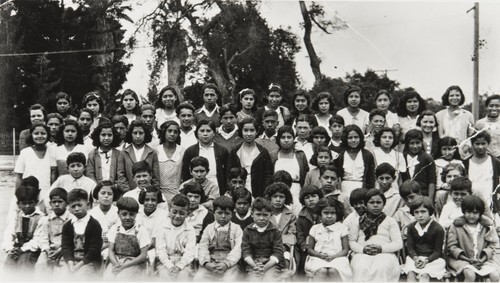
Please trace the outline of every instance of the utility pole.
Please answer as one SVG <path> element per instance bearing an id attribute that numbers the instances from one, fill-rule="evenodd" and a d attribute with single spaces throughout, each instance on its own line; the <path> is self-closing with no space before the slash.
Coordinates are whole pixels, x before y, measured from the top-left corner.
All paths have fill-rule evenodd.
<path id="1" fill-rule="evenodd" d="M 385 69 L 383 70 L 372 70 L 376 73 L 383 73 L 386 77 L 388 72 L 394 72 L 399 70 L 397 69 Z"/>
<path id="2" fill-rule="evenodd" d="M 474 7 L 468 10 L 467 13 L 471 10 L 474 10 L 474 44 L 473 67 L 473 97 L 472 110 L 475 122 L 478 120 L 479 114 L 479 51 L 480 47 L 479 36 L 479 3 L 476 1 Z"/>

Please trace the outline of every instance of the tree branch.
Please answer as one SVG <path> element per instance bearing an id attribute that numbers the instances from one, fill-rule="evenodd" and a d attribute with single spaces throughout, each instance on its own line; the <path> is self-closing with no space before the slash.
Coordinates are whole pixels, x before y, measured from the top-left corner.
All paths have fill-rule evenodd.
<path id="1" fill-rule="evenodd" d="M 315 18 L 316 17 L 311 17 L 311 19 L 315 24 L 318 28 L 319 28 L 324 32 L 328 34 L 330 34 L 332 33 L 328 31 L 327 28 L 328 25 L 332 25 L 332 23 L 326 24 L 326 26 L 318 22 Z"/>

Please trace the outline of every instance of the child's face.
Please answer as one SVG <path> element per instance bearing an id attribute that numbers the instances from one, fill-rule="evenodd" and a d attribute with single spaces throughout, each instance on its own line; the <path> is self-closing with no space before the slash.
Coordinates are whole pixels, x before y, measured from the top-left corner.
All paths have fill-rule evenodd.
<path id="1" fill-rule="evenodd" d="M 57 101 L 56 106 L 58 112 L 64 114 L 69 111 L 70 105 L 67 99 L 62 98 Z"/>
<path id="2" fill-rule="evenodd" d="M 297 122 L 295 127 L 296 131 L 298 137 L 302 139 L 307 139 L 309 136 L 311 128 L 310 127 L 309 123 L 308 123 L 304 121 L 300 121 L 298 122 Z"/>
<path id="3" fill-rule="evenodd" d="M 244 109 L 251 110 L 255 102 L 255 99 L 253 95 L 251 94 L 247 94 L 243 96 L 240 101 Z"/>
<path id="4" fill-rule="evenodd" d="M 448 171 L 445 177 L 445 179 L 446 183 L 450 184 L 450 182 L 461 175 L 460 171 L 456 169 L 455 169 Z"/>
<path id="5" fill-rule="evenodd" d="M 331 206 L 327 206 L 321 210 L 321 220 L 324 226 L 329 226 L 335 223 L 337 219 L 336 210 L 336 208 Z"/>
<path id="6" fill-rule="evenodd" d="M 420 101 L 415 97 L 412 98 L 408 99 L 406 103 L 406 109 L 409 114 L 413 114 L 417 112 L 419 107 Z"/>
<path id="7" fill-rule="evenodd" d="M 361 97 L 359 92 L 353 92 L 349 94 L 347 100 L 348 105 L 355 108 L 359 106 L 361 101 Z"/>
<path id="8" fill-rule="evenodd" d="M 304 203 L 306 207 L 311 209 L 314 208 L 319 201 L 319 199 L 320 199 L 318 194 L 310 194 L 304 197 Z"/>
<path id="9" fill-rule="evenodd" d="M 144 127 L 134 127 L 131 134 L 132 136 L 132 143 L 137 146 L 141 146 L 144 145 L 145 141 L 145 132 L 143 128 Z"/>
<path id="10" fill-rule="evenodd" d="M 350 131 L 347 136 L 347 142 L 348 147 L 352 149 L 356 149 L 359 147 L 361 140 L 361 139 L 357 132 L 353 131 Z"/>
<path id="11" fill-rule="evenodd" d="M 35 110 L 30 110 L 30 120 L 32 124 L 36 122 L 44 123 L 44 115 L 42 110 L 41 109 L 37 109 Z"/>
<path id="12" fill-rule="evenodd" d="M 240 188 L 241 188 L 245 187 L 246 181 L 247 180 L 243 180 L 240 176 L 238 176 L 235 178 L 230 179 L 228 183 L 229 185 L 230 191 L 234 191 Z"/>
<path id="13" fill-rule="evenodd" d="M 149 127 L 152 127 L 155 120 L 155 115 L 154 111 L 150 109 L 145 109 L 147 110 L 143 110 L 141 114 L 141 118 L 145 124 Z"/>
<path id="14" fill-rule="evenodd" d="M 406 206 L 409 207 L 411 204 L 415 199 L 418 195 L 418 194 L 411 192 L 413 193 L 409 194 L 406 198 L 403 198 L 404 201 Z"/>
<path id="15" fill-rule="evenodd" d="M 458 206 L 460 206 L 463 200 L 466 196 L 470 195 L 469 191 L 465 189 L 463 190 L 452 190 L 451 193 L 452 199 L 454 203 Z"/>
<path id="16" fill-rule="evenodd" d="M 308 104 L 307 100 L 305 96 L 298 95 L 295 99 L 294 101 L 294 105 L 296 109 L 300 112 L 301 112 L 305 111 L 308 106 Z"/>
<path id="17" fill-rule="evenodd" d="M 449 145 L 445 145 L 441 147 L 441 153 L 444 159 L 447 160 L 452 160 L 453 158 L 454 150 L 455 152 L 454 146 Z"/>
<path id="18" fill-rule="evenodd" d="M 64 200 L 59 196 L 53 196 L 50 201 L 50 204 L 52 209 L 54 213 L 58 216 L 63 215 L 66 210 L 67 202 Z"/>
<path id="19" fill-rule="evenodd" d="M 276 192 L 276 193 L 272 195 L 270 200 L 272 205 L 274 209 L 278 209 L 279 210 L 283 208 L 285 204 L 285 194 L 280 192 Z"/>
<path id="20" fill-rule="evenodd" d="M 315 134 L 313 137 L 313 144 L 318 146 L 322 146 L 326 144 L 326 137 L 322 134 Z"/>
<path id="21" fill-rule="evenodd" d="M 325 166 L 323 165 L 328 165 L 331 161 L 330 154 L 327 152 L 319 152 L 317 156 L 317 161 L 318 167 Z"/>
<path id="22" fill-rule="evenodd" d="M 432 133 L 433 129 L 434 130 L 436 123 L 436 121 L 433 115 L 427 115 L 423 117 L 420 123 L 420 126 L 422 130 L 422 132 L 427 133 Z"/>
<path id="23" fill-rule="evenodd" d="M 476 210 L 472 211 L 465 211 L 464 216 L 468 224 L 473 224 L 473 225 L 477 224 L 481 216 L 480 212 Z"/>
<path id="24" fill-rule="evenodd" d="M 191 193 L 187 193 L 186 197 L 187 196 L 190 202 L 190 209 L 197 209 L 201 201 L 201 196 L 198 194 Z"/>
<path id="25" fill-rule="evenodd" d="M 191 174 L 196 182 L 201 183 L 203 183 L 206 179 L 207 173 L 208 175 L 208 171 L 205 167 L 201 166 L 197 166 L 193 168 L 192 167 Z"/>
<path id="26" fill-rule="evenodd" d="M 101 205 L 107 206 L 111 206 L 111 205 L 113 201 L 114 193 L 111 187 L 112 186 L 103 186 L 100 190 L 98 194 L 98 200 Z"/>
<path id="27" fill-rule="evenodd" d="M 175 102 L 177 99 L 174 93 L 170 90 L 166 90 L 162 95 L 161 99 L 163 104 L 166 109 L 171 109 L 175 107 Z"/>
<path id="28" fill-rule="evenodd" d="M 80 162 L 73 162 L 68 165 L 67 168 L 70 174 L 73 178 L 77 179 L 83 176 L 85 169 L 85 165 Z"/>
<path id="29" fill-rule="evenodd" d="M 99 104 L 97 100 L 90 100 L 92 101 L 88 101 L 85 107 L 92 111 L 92 112 L 95 118 L 96 117 L 99 115 L 100 108 Z"/>
<path id="30" fill-rule="evenodd" d="M 380 147 L 383 149 L 387 149 L 387 150 L 391 149 L 394 142 L 394 137 L 393 133 L 388 131 L 385 131 L 381 134 L 380 139 Z"/>
<path id="31" fill-rule="evenodd" d="M 252 209 L 252 214 L 254 221 L 257 225 L 258 227 L 262 228 L 267 226 L 270 220 L 271 214 L 271 212 L 264 209 L 260 210 L 258 210 L 254 209 L 253 211 Z"/>
<path id="32" fill-rule="evenodd" d="M 236 212 L 240 215 L 245 215 L 248 213 L 250 206 L 250 202 L 248 202 L 248 200 L 244 198 L 238 198 L 235 204 L 235 208 Z"/>
<path id="33" fill-rule="evenodd" d="M 320 176 L 320 181 L 322 188 L 321 188 L 325 193 L 325 191 L 329 193 L 338 189 L 339 183 L 339 179 L 336 173 L 336 172 L 330 170 L 326 170 L 323 175 Z"/>
<path id="34" fill-rule="evenodd" d="M 472 144 L 474 151 L 477 156 L 484 156 L 487 154 L 488 142 L 484 139 L 486 138 L 480 138 L 476 140 L 475 140 L 473 144 Z"/>
<path id="35" fill-rule="evenodd" d="M 265 117 L 262 123 L 263 123 L 263 126 L 267 135 L 274 135 L 275 132 L 278 124 L 278 120 L 276 117 L 272 116 L 267 116 L 269 117 Z"/>
<path id="36" fill-rule="evenodd" d="M 193 124 L 194 116 L 192 109 L 182 108 L 179 113 L 179 118 L 181 125 L 179 125 L 183 128 L 191 128 Z"/>
<path id="37" fill-rule="evenodd" d="M 409 142 L 409 153 L 412 155 L 417 155 L 422 149 L 422 141 L 418 139 L 411 139 Z"/>
<path id="38" fill-rule="evenodd" d="M 106 148 L 110 147 L 113 141 L 113 132 L 112 128 L 103 128 L 100 133 L 99 138 L 101 145 L 101 146 Z"/>
<path id="39" fill-rule="evenodd" d="M 58 132 L 61 125 L 59 119 L 55 118 L 49 118 L 47 122 L 47 126 L 49 127 L 50 131 L 50 135 L 54 137 L 57 133 Z"/>
<path id="40" fill-rule="evenodd" d="M 75 142 L 77 135 L 77 130 L 75 126 L 73 125 L 66 125 L 68 126 L 64 126 L 63 133 L 63 137 L 65 142 L 71 143 Z"/>
<path id="41" fill-rule="evenodd" d="M 123 227 L 123 228 L 128 229 L 132 228 L 134 226 L 137 213 L 132 211 L 124 210 L 119 210 L 118 212 L 121 223 Z"/>
<path id="42" fill-rule="evenodd" d="M 394 180 L 394 178 L 389 174 L 385 173 L 378 176 L 377 177 L 377 181 L 381 190 L 384 192 L 389 190 Z"/>
<path id="43" fill-rule="evenodd" d="M 318 103 L 318 108 L 320 113 L 325 114 L 329 112 L 330 110 L 330 103 L 328 99 L 326 98 L 322 98 Z"/>
<path id="44" fill-rule="evenodd" d="M 284 132 L 280 138 L 280 148 L 286 150 L 288 150 L 293 149 L 294 145 L 294 138 L 292 134 L 287 132 L 285 134 Z"/>
<path id="45" fill-rule="evenodd" d="M 353 204 L 353 208 L 354 208 L 358 215 L 363 215 L 365 213 L 366 209 L 366 208 L 365 204 L 363 200 L 359 200 L 361 201 L 358 201 Z"/>
<path id="46" fill-rule="evenodd" d="M 491 118 L 497 118 L 500 114 L 500 99 L 492 99 L 486 108 L 487 110 L 487 116 Z"/>
<path id="47" fill-rule="evenodd" d="M 234 130 L 236 122 L 237 122 L 236 116 L 230 111 L 228 111 L 221 116 L 221 121 L 223 128 L 224 129 L 229 132 L 230 131 Z"/>
<path id="48" fill-rule="evenodd" d="M 138 171 L 134 176 L 134 180 L 139 188 L 143 188 L 147 185 L 151 185 L 152 178 L 151 174 L 147 171 Z"/>
<path id="49" fill-rule="evenodd" d="M 145 193 L 144 202 L 144 211 L 146 215 L 149 215 L 154 212 L 157 208 L 158 202 L 157 193 L 153 192 L 147 192 Z"/>
<path id="50" fill-rule="evenodd" d="M 222 209 L 219 207 L 217 207 L 214 212 L 214 216 L 215 220 L 219 225 L 223 226 L 229 223 L 232 217 L 232 212 L 230 209 L 226 208 L 227 209 Z"/>
<path id="51" fill-rule="evenodd" d="M 34 212 L 36 207 L 37 201 L 33 200 L 24 200 L 22 201 L 18 201 L 17 203 L 19 208 L 25 215 L 29 215 L 33 213 Z"/>
<path id="52" fill-rule="evenodd" d="M 377 109 L 385 111 L 388 110 L 388 109 L 390 105 L 390 100 L 388 96 L 384 94 L 378 96 L 375 103 L 377 108 Z"/>
<path id="53" fill-rule="evenodd" d="M 45 128 L 41 126 L 37 126 L 33 131 L 32 134 L 33 141 L 35 145 L 43 145 L 47 143 L 48 139 L 48 134 Z"/>
<path id="54" fill-rule="evenodd" d="M 370 121 L 372 128 L 375 131 L 379 131 L 383 127 L 385 123 L 385 119 L 384 117 L 379 115 L 374 115 Z"/>
<path id="55" fill-rule="evenodd" d="M 429 210 L 422 205 L 418 208 L 414 210 L 414 216 L 417 222 L 422 226 L 424 226 L 428 224 L 428 223 L 431 219 L 431 215 L 429 212 Z"/>
<path id="56" fill-rule="evenodd" d="M 133 96 L 131 95 L 128 95 L 124 96 L 122 103 L 126 111 L 131 111 L 136 107 L 137 103 L 137 102 Z"/>
<path id="57" fill-rule="evenodd" d="M 272 107 L 273 108 L 277 108 L 281 103 L 283 97 L 282 96 L 279 92 L 273 91 L 267 95 L 268 105 Z"/>
<path id="58" fill-rule="evenodd" d="M 332 137 L 339 138 L 341 138 L 344 127 L 343 125 L 335 122 L 330 126 L 330 129 L 332 133 Z"/>
<path id="59" fill-rule="evenodd" d="M 242 132 L 243 138 L 246 143 L 250 143 L 254 141 L 257 135 L 257 131 L 253 123 L 248 123 L 243 125 Z"/>
<path id="60" fill-rule="evenodd" d="M 454 106 L 458 106 L 460 103 L 461 99 L 461 95 L 460 91 L 456 90 L 451 90 L 449 93 L 448 98 L 448 102 L 449 100 L 450 105 Z"/>
<path id="61" fill-rule="evenodd" d="M 203 98 L 205 103 L 205 105 L 210 106 L 212 107 L 216 105 L 217 98 L 217 94 L 215 90 L 213 89 L 208 88 L 204 90 Z"/>
<path id="62" fill-rule="evenodd" d="M 92 118 L 89 112 L 81 112 L 78 118 L 78 123 L 83 131 L 87 131 L 89 130 L 91 125 L 92 125 Z"/>
<path id="63" fill-rule="evenodd" d="M 169 213 L 169 217 L 171 220 L 172 225 L 177 226 L 175 227 L 181 226 L 184 222 L 188 215 L 188 207 L 186 206 L 177 206 L 173 204 L 173 205 L 170 206 Z"/>
<path id="64" fill-rule="evenodd" d="M 380 215 L 384 206 L 383 200 L 381 196 L 377 195 L 375 195 L 369 199 L 366 205 L 367 212 L 372 215 L 376 215 L 374 216 Z"/>
<path id="65" fill-rule="evenodd" d="M 170 143 L 175 143 L 180 133 L 180 131 L 179 127 L 175 125 L 172 125 L 168 127 L 165 132 L 165 140 Z"/>
<path id="66" fill-rule="evenodd" d="M 113 126 L 116 131 L 119 135 L 121 140 L 124 140 L 126 136 L 127 130 L 127 129 L 124 123 L 122 122 L 120 122 L 113 125 Z"/>
<path id="67" fill-rule="evenodd" d="M 197 136 L 198 134 L 198 139 L 201 144 L 205 144 L 206 145 L 211 144 L 214 138 L 215 134 L 213 130 L 211 129 L 209 125 L 203 125 L 198 129 Z"/>
<path id="68" fill-rule="evenodd" d="M 88 203 L 87 200 L 81 199 L 79 200 L 74 201 L 70 203 L 69 204 L 69 209 L 72 214 L 79 219 L 80 219 L 86 216 L 87 214 L 88 207 Z"/>

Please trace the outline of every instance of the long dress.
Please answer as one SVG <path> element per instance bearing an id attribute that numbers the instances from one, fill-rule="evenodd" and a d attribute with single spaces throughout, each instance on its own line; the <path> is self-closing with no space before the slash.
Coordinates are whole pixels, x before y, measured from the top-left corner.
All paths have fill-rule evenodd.
<path id="1" fill-rule="evenodd" d="M 300 169 L 298 161 L 295 155 L 291 158 L 280 158 L 280 154 L 278 154 L 278 158 L 275 163 L 275 168 L 274 172 L 281 170 L 288 172 L 292 177 L 292 185 L 290 189 L 293 199 L 293 205 L 291 209 L 297 216 L 301 209 L 299 199 L 301 188 L 299 181 L 300 181 Z"/>

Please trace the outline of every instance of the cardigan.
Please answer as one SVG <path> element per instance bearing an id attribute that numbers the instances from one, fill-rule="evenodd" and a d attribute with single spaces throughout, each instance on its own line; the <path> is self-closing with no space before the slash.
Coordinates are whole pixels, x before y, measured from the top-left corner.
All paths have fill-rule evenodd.
<path id="1" fill-rule="evenodd" d="M 295 224 L 297 217 L 293 213 L 291 209 L 284 207 L 278 224 L 274 216 L 270 217 L 270 222 L 281 231 L 283 244 L 288 246 L 296 244 L 296 229 Z"/>
<path id="2" fill-rule="evenodd" d="M 301 187 L 305 186 L 304 185 L 305 180 L 307 172 L 309 172 L 309 164 L 306 156 L 304 152 L 300 150 L 295 150 L 295 158 L 297 159 L 299 166 L 299 172 L 300 177 L 299 182 Z M 277 157 L 270 157 L 272 158 L 273 168 L 278 158 L 279 152 L 278 150 L 278 152 L 276 156 Z"/>
<path id="3" fill-rule="evenodd" d="M 228 153 L 234 148 L 240 145 L 243 141 L 243 139 L 239 136 L 237 131 L 235 131 L 235 132 L 229 139 L 225 139 L 219 132 L 216 133 L 214 138 L 213 140 L 214 144 L 217 144 L 222 146 L 225 147 L 228 152 Z"/>
<path id="4" fill-rule="evenodd" d="M 429 184 L 436 184 L 437 177 L 436 174 L 436 167 L 433 158 L 428 154 L 422 150 L 419 154 L 418 152 L 417 159 L 419 163 L 415 165 L 414 174 L 413 179 L 421 185 L 421 192 L 423 196 L 428 196 L 428 188 Z M 407 172 L 402 173 L 402 177 L 403 181 L 412 179 L 410 175 L 409 170 L 405 171 Z M 408 153 L 403 154 L 407 165 L 408 163 Z"/>
<path id="5" fill-rule="evenodd" d="M 83 260 L 84 264 L 95 263 L 98 267 L 101 263 L 102 259 L 101 255 L 101 251 L 103 243 L 101 226 L 97 220 L 91 216 L 85 229 L 84 235 L 85 239 L 84 246 L 84 255 Z M 74 248 L 75 250 L 74 241 L 74 228 L 73 224 L 70 219 L 63 226 L 62 231 L 61 250 L 61 254 L 63 258 L 66 262 L 75 260 L 74 255 Z"/>
<path id="6" fill-rule="evenodd" d="M 407 240 L 406 244 L 408 252 L 408 254 L 412 259 L 416 256 L 423 256 L 427 257 L 429 262 L 431 262 L 439 258 L 443 258 L 443 247 L 445 232 L 442 226 L 437 222 L 432 219 L 428 229 L 421 237 L 414 226 L 418 223 L 415 221 L 408 225 L 407 234 Z"/>
<path id="7" fill-rule="evenodd" d="M 272 256 L 276 257 L 279 262 L 276 266 L 283 268 L 285 264 L 284 259 L 284 248 L 281 233 L 270 221 L 264 232 L 259 232 L 254 226 L 254 224 L 251 224 L 244 229 L 241 246 L 242 252 L 242 259 L 249 257 L 253 259 L 258 258 L 266 258 L 268 259 Z"/>
<path id="8" fill-rule="evenodd" d="M 214 142 L 214 154 L 217 166 L 217 168 L 215 168 L 216 172 L 217 181 L 219 189 L 219 195 L 223 195 L 225 193 L 226 185 L 226 176 L 228 169 L 226 167 L 228 159 L 228 152 L 226 148 Z M 182 161 L 182 178 L 181 176 L 183 182 L 187 181 L 192 178 L 190 170 L 190 163 L 193 158 L 199 156 L 199 150 L 200 144 L 196 143 L 185 150 L 184 155 Z M 214 168 L 209 168 L 210 170 L 214 170 Z"/>
<path id="9" fill-rule="evenodd" d="M 255 198 L 264 196 L 264 191 L 267 186 L 271 183 L 271 179 L 274 172 L 274 168 L 271 159 L 267 150 L 263 146 L 256 143 L 255 145 L 259 151 L 259 155 L 253 160 L 251 168 L 251 180 L 252 196 Z M 227 168 L 229 169 L 235 167 L 242 167 L 240 159 L 237 153 L 244 143 L 233 149 L 229 155 Z"/>
<path id="10" fill-rule="evenodd" d="M 307 207 L 303 207 L 301 211 L 299 213 L 296 222 L 296 227 L 297 243 L 298 249 L 299 247 L 302 252 L 306 252 L 307 244 L 306 240 L 309 235 L 309 232 L 312 226 L 318 223 L 320 223 L 319 219 L 316 221 L 314 221 L 312 215 Z"/>
<path id="11" fill-rule="evenodd" d="M 103 181 L 102 172 L 102 164 L 101 157 L 98 151 L 98 148 L 96 148 L 89 153 L 89 155 L 85 175 L 93 180 L 97 183 Z M 117 167 L 119 157 L 121 153 L 118 149 L 112 149 L 111 161 L 110 168 L 110 175 L 109 180 L 113 182 L 117 179 Z"/>
<path id="12" fill-rule="evenodd" d="M 137 162 L 134 152 L 133 145 L 130 145 L 124 149 L 120 155 L 118 160 L 117 177 L 118 177 L 117 182 L 119 186 L 122 193 L 124 193 L 132 189 L 137 187 L 137 185 L 133 179 L 132 168 L 133 164 Z M 141 159 L 147 162 L 151 167 L 153 173 L 152 176 L 152 185 L 159 188 L 159 165 L 158 156 L 156 152 L 150 147 L 148 145 L 144 145 L 144 151 Z"/>
<path id="13" fill-rule="evenodd" d="M 403 242 L 401 234 L 398 223 L 391 217 L 387 216 L 379 225 L 376 234 L 372 236 L 366 241 L 364 232 L 360 229 L 359 225 L 359 221 L 349 230 L 349 245 L 351 250 L 355 253 L 363 253 L 363 249 L 365 245 L 370 244 L 376 244 L 380 245 L 382 249 L 381 253 L 395 253 L 403 248 Z"/>
<path id="14" fill-rule="evenodd" d="M 361 149 L 360 152 L 362 155 L 364 167 L 363 182 L 363 187 L 368 189 L 375 188 L 375 161 L 372 153 L 365 149 Z M 338 168 L 340 174 L 340 178 L 344 176 L 344 157 L 346 153 L 345 151 L 337 157 L 338 158 L 333 161 L 334 165 Z"/>

